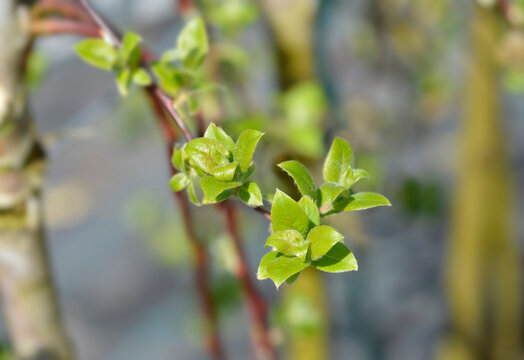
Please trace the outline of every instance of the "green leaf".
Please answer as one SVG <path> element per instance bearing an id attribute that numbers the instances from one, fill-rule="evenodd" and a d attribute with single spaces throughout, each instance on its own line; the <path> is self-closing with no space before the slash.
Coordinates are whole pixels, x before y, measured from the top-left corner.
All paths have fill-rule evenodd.
<path id="1" fill-rule="evenodd" d="M 241 173 L 239 176 L 239 181 L 243 182 L 249 179 L 250 175 L 251 176 L 255 169 L 255 165 L 256 164 L 252 163 L 249 168 L 248 168 L 246 172 Z"/>
<path id="2" fill-rule="evenodd" d="M 218 140 L 205 138 L 196 138 L 185 145 L 185 152 L 193 163 L 197 167 L 209 174 L 213 174 L 226 165 L 228 165 L 228 160 L 229 152 L 225 146 L 220 142 Z"/>
<path id="3" fill-rule="evenodd" d="M 151 64 L 151 68 L 154 74 L 159 80 L 159 84 L 163 90 L 167 92 L 173 96 L 178 96 L 179 90 L 183 87 L 190 81 L 191 77 L 190 75 L 183 71 L 170 64 L 159 62 L 155 62 Z"/>
<path id="4" fill-rule="evenodd" d="M 191 180 L 188 186 L 188 195 L 191 202 L 197 206 L 199 206 L 201 205 L 196 195 L 195 182 L 195 178 L 191 178 Z"/>
<path id="5" fill-rule="evenodd" d="M 272 246 L 277 250 L 285 255 L 290 256 L 295 256 L 299 258 L 305 262 L 309 244 L 303 237 L 299 231 L 293 230 L 283 230 L 273 233 L 267 240 L 265 246 L 267 247 Z"/>
<path id="6" fill-rule="evenodd" d="M 242 132 L 239 137 L 236 144 L 234 155 L 234 160 L 238 162 L 241 170 L 243 172 L 247 171 L 251 163 L 252 158 L 256 147 L 258 142 L 265 133 L 255 130 L 247 129 Z"/>
<path id="7" fill-rule="evenodd" d="M 324 214 L 328 212 L 332 209 L 332 204 L 338 196 L 348 189 L 347 188 L 332 182 L 329 182 L 322 184 L 319 190 L 318 203 L 320 206 L 320 212 Z"/>
<path id="8" fill-rule="evenodd" d="M 137 68 L 133 73 L 132 80 L 136 85 L 143 86 L 148 86 L 152 84 L 152 80 L 149 74 L 144 69 L 140 68 Z"/>
<path id="9" fill-rule="evenodd" d="M 132 32 L 127 32 L 122 41 L 121 53 L 122 61 L 122 66 L 129 66 L 131 69 L 135 69 L 139 65 L 140 61 L 140 49 L 139 45 L 142 40 L 140 36 Z"/>
<path id="10" fill-rule="evenodd" d="M 235 144 L 234 142 L 228 134 L 221 128 L 212 123 L 211 122 L 205 132 L 204 137 L 207 138 L 215 139 L 219 141 L 226 146 L 227 149 L 232 153 L 234 153 L 235 149 Z"/>
<path id="11" fill-rule="evenodd" d="M 118 88 L 119 91 L 122 96 L 127 96 L 128 92 L 130 86 L 131 74 L 129 69 L 124 69 L 117 73 L 116 79 Z"/>
<path id="12" fill-rule="evenodd" d="M 278 232 L 278 231 L 291 229 L 296 230 L 304 236 L 306 235 L 309 228 L 309 219 L 302 207 L 290 197 L 288 195 L 277 189 L 275 195 L 271 209 L 271 223 L 273 232 Z"/>
<path id="13" fill-rule="evenodd" d="M 111 70 L 116 63 L 117 59 L 117 51 L 110 45 L 103 40 L 99 39 L 88 39 L 82 41 L 75 46 L 75 49 L 80 57 L 86 62 L 93 66 L 107 70 Z"/>
<path id="14" fill-rule="evenodd" d="M 176 192 L 180 191 L 184 189 L 189 185 L 190 181 L 189 177 L 186 174 L 182 173 L 178 173 L 171 178 L 170 183 L 171 188 Z"/>
<path id="15" fill-rule="evenodd" d="M 358 265 L 354 255 L 348 247 L 342 243 L 337 243 L 332 247 L 330 251 L 317 261 L 312 262 L 312 266 L 313 266 L 319 270 L 332 273 L 337 273 L 349 271 L 358 270 Z"/>
<path id="16" fill-rule="evenodd" d="M 347 198 L 342 199 L 334 204 L 335 211 L 349 211 L 362 210 L 380 206 L 391 206 L 389 200 L 382 195 L 374 192 L 360 192 L 352 195 Z"/>
<path id="17" fill-rule="evenodd" d="M 289 257 L 284 255 L 275 258 L 275 259 L 267 263 L 266 270 L 268 276 L 275 284 L 277 288 L 285 281 L 292 276 L 308 267 L 310 265 L 296 257 Z"/>
<path id="18" fill-rule="evenodd" d="M 248 204 L 249 206 L 254 207 L 262 206 L 263 204 L 261 191 L 256 183 L 250 181 L 243 184 L 238 193 L 239 198 Z"/>
<path id="19" fill-rule="evenodd" d="M 351 187 L 357 182 L 363 178 L 369 178 L 369 175 L 365 170 L 361 169 L 348 169 L 347 173 L 346 174 L 343 179 L 343 185 L 349 188 Z"/>
<path id="20" fill-rule="evenodd" d="M 286 283 L 289 284 L 291 284 L 295 282 L 299 276 L 300 274 L 300 272 L 299 272 L 286 279 Z"/>
<path id="21" fill-rule="evenodd" d="M 219 197 L 226 191 L 233 189 L 241 186 L 241 183 L 232 181 L 221 181 L 212 176 L 206 176 L 201 179 L 200 183 L 204 194 L 203 204 L 211 204 L 225 199 Z"/>
<path id="22" fill-rule="evenodd" d="M 184 158 L 183 147 L 179 149 L 174 148 L 172 159 L 172 163 L 175 168 L 180 171 L 184 171 L 185 169 L 184 162 Z"/>
<path id="23" fill-rule="evenodd" d="M 305 212 L 310 222 L 309 228 L 319 225 L 320 217 L 319 210 L 317 206 L 313 200 L 309 197 L 307 196 L 303 196 L 298 203 L 302 208 Z"/>
<path id="24" fill-rule="evenodd" d="M 278 164 L 278 166 L 289 174 L 294 180 L 298 188 L 302 195 L 309 196 L 314 199 L 316 198 L 316 187 L 314 183 L 313 179 L 306 167 L 301 163 L 294 160 L 290 160 Z"/>
<path id="25" fill-rule="evenodd" d="M 325 225 L 320 225 L 312 229 L 309 233 L 306 240 L 311 244 L 311 260 L 317 260 L 326 254 L 336 244 L 343 240 L 343 236 L 336 231 L 332 227 Z"/>
<path id="26" fill-rule="evenodd" d="M 333 142 L 323 165 L 323 176 L 325 181 L 328 182 L 343 183 L 344 177 L 349 169 L 353 167 L 354 163 L 354 158 L 352 149 L 349 143 L 343 139 L 336 137 Z"/>
<path id="27" fill-rule="evenodd" d="M 277 257 L 283 255 L 277 251 L 272 251 L 264 255 L 264 256 L 261 260 L 257 273 L 257 279 L 261 280 L 265 279 L 269 277 L 269 275 L 267 271 L 267 264 L 272 261 L 276 259 Z"/>
<path id="28" fill-rule="evenodd" d="M 211 174 L 217 178 L 222 181 L 228 181 L 232 180 L 235 174 L 238 163 L 234 162 L 221 167 L 212 172 Z"/>
<path id="29" fill-rule="evenodd" d="M 208 43 L 206 30 L 204 22 L 200 17 L 196 17 L 187 23 L 178 36 L 177 41 L 176 51 L 181 59 L 184 66 L 193 69 L 198 68 L 202 63 L 208 51 Z"/>

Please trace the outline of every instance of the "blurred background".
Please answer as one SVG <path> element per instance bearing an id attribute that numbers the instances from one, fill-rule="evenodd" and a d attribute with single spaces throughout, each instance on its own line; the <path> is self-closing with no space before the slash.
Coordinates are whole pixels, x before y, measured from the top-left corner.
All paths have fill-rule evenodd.
<path id="1" fill-rule="evenodd" d="M 295 158 L 305 162 L 319 181 L 322 160 L 335 134 L 351 141 L 358 166 L 368 171 L 372 177 L 357 184 L 359 190 L 378 191 L 390 199 L 394 207 L 339 215 L 332 220 L 357 257 L 360 271 L 338 275 L 326 274 L 315 280 L 313 291 L 302 292 L 300 283 L 276 289 L 269 280 L 255 282 L 270 305 L 271 332 L 284 357 L 292 359 L 331 359 L 372 360 L 468 359 L 522 359 L 522 250 L 524 235 L 524 179 L 524 5 L 521 1 L 381 0 L 266 0 L 255 2 L 239 0 L 197 1 L 210 28 L 211 53 L 208 70 L 223 87 L 203 94 L 200 100 L 206 120 L 217 121 L 235 136 L 246 127 L 267 132 L 256 152 L 257 170 L 254 175 L 265 194 L 279 187 L 293 192 L 292 183 L 273 166 L 284 159 Z M 121 99 L 112 76 L 84 64 L 73 51 L 77 36 L 61 35 L 39 39 L 30 64 L 30 104 L 49 157 L 44 193 L 45 219 L 52 267 L 66 325 L 79 360 L 205 359 L 204 329 L 192 273 L 192 256 L 169 185 L 169 169 L 163 141 L 146 96 L 137 89 Z M 229 359 L 247 359 L 251 357 L 248 317 L 237 281 L 232 274 L 231 244 L 216 211 L 193 207 L 197 234 L 207 245 L 222 336 Z M 171 0 L 92 0 L 93 5 L 120 29 L 140 33 L 150 50 L 159 54 L 173 46 L 177 33 L 191 15 L 183 3 Z M 264 218 L 243 207 L 239 221 L 253 277 L 263 253 L 269 225 Z M 324 340 L 311 342 L 317 349 L 301 355 L 294 343 L 318 337 Z M 2 329 L 0 339 L 7 345 L 7 332 Z"/>

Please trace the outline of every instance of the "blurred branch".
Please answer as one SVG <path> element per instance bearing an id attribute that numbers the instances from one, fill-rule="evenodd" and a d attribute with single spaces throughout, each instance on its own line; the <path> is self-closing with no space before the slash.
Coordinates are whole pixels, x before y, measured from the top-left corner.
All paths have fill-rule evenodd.
<path id="1" fill-rule="evenodd" d="M 267 321 L 267 307 L 265 301 L 260 295 L 251 279 L 243 245 L 238 230 L 238 225 L 233 203 L 228 201 L 216 204 L 223 214 L 227 230 L 232 238 L 237 257 L 240 261 L 236 270 L 236 276 L 240 281 L 253 319 L 254 329 L 254 341 L 253 345 L 255 349 L 257 359 L 266 360 L 278 358 L 270 337 Z"/>
<path id="2" fill-rule="evenodd" d="M 82 8 L 80 8 L 78 4 L 71 2 L 67 1 L 55 0 L 42 0 L 33 5 L 31 12 L 32 18 L 40 18 L 54 15 L 61 16 L 71 19 L 89 21 L 89 19 L 86 15 Z"/>
<path id="3" fill-rule="evenodd" d="M 31 34 L 35 36 L 57 34 L 76 34 L 89 37 L 98 37 L 102 36 L 101 30 L 96 26 L 73 20 L 53 19 L 47 19 L 43 20 L 36 20 L 31 23 Z"/>

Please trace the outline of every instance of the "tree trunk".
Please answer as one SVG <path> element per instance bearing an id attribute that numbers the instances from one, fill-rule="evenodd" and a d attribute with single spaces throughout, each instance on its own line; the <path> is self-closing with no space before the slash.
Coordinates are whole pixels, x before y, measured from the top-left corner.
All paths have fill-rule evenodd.
<path id="1" fill-rule="evenodd" d="M 453 333 L 444 345 L 440 354 L 442 359 L 451 360 L 487 359 L 491 360 L 506 359 L 510 360 L 518 358 L 520 330 L 520 287 L 518 253 L 514 237 L 512 219 L 513 211 L 511 175 L 504 142 L 503 122 L 500 116 L 495 58 L 499 29 L 498 19 L 494 12 L 477 6 L 474 11 L 471 33 L 472 49 L 466 93 L 465 117 L 460 138 L 462 148 L 451 234 L 448 251 L 447 283 Z"/>
<path id="2" fill-rule="evenodd" d="M 33 125 L 26 105 L 26 92 L 22 80 L 24 58 L 30 45 L 30 39 L 28 35 L 29 23 L 29 9 L 22 1 L 10 0 L 0 0 L 0 204 L 0 288 L 5 319 L 16 358 L 25 360 L 48 359 L 66 360 L 72 358 L 68 342 L 61 324 L 45 247 L 42 224 L 41 197 L 41 190 L 45 161 L 43 152 L 37 140 Z"/>

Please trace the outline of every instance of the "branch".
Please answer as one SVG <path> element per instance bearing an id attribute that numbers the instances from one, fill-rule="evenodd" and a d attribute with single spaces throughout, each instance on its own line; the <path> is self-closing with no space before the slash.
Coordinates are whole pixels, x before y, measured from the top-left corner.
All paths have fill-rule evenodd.
<path id="1" fill-rule="evenodd" d="M 52 19 L 48 19 L 46 20 L 36 20 L 31 23 L 31 34 L 34 36 L 57 34 L 76 34 L 89 37 L 102 37 L 102 32 L 98 27 L 74 20 Z"/>
<path id="2" fill-rule="evenodd" d="M 153 84 L 152 87 L 154 89 L 153 96 L 157 97 L 162 105 L 169 114 L 188 142 L 192 139 L 191 135 L 189 131 L 173 106 L 173 100 L 160 89 L 157 84 Z M 109 23 L 104 20 L 90 5 L 87 0 L 80 0 L 80 3 L 93 21 L 94 21 L 103 32 L 104 36 L 115 46 L 121 46 L 121 37 L 112 27 Z M 142 60 L 142 65 L 149 69 L 149 66 L 145 60 L 153 58 L 150 54 L 146 53 L 146 56 Z"/>
<path id="3" fill-rule="evenodd" d="M 261 207 L 255 207 L 257 208 L 253 208 L 253 210 L 265 217 L 267 220 L 271 221 L 271 215 L 269 211 Z"/>
<path id="4" fill-rule="evenodd" d="M 278 357 L 270 337 L 267 321 L 267 307 L 265 301 L 258 292 L 250 277 L 249 270 L 242 242 L 238 230 L 236 214 L 234 210 L 233 203 L 226 200 L 224 202 L 217 204 L 217 208 L 221 210 L 225 221 L 227 230 L 232 238 L 238 260 L 238 266 L 236 270 L 236 276 L 240 281 L 252 316 L 254 327 L 254 337 L 253 341 L 257 359 L 277 359 Z"/>
<path id="5" fill-rule="evenodd" d="M 194 262 L 195 270 L 194 276 L 202 307 L 209 330 L 208 337 L 208 350 L 215 360 L 225 360 L 225 356 L 219 334 L 219 330 L 215 303 L 213 298 L 208 275 L 209 271 L 208 266 L 209 261 L 206 250 L 201 241 L 197 237 L 194 231 L 194 224 L 187 199 L 181 192 L 175 192 L 174 196 L 179 205 L 182 216 L 185 232 L 193 251 L 195 260 Z M 148 95 L 151 101 L 153 109 L 162 128 L 162 132 L 167 146 L 166 148 L 169 160 L 172 149 L 172 144 L 176 139 L 176 135 L 164 111 L 164 109 L 158 98 L 154 96 L 152 90 L 148 90 Z M 176 174 L 177 170 L 170 164 L 171 174 Z"/>

